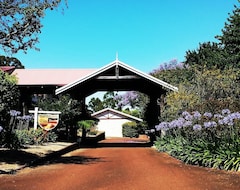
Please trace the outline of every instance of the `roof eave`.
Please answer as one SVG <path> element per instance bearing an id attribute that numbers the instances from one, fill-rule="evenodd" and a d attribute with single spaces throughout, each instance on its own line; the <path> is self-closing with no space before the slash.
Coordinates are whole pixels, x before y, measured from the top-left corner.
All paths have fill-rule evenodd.
<path id="1" fill-rule="evenodd" d="M 103 109 L 99 111 L 92 114 L 90 115 L 94 117 L 95 116 L 101 113 L 108 111 L 112 111 L 113 112 L 124 116 L 135 120 L 140 122 L 144 121 L 141 119 L 136 117 L 122 112 L 109 108 L 104 108 L 106 109 Z"/>

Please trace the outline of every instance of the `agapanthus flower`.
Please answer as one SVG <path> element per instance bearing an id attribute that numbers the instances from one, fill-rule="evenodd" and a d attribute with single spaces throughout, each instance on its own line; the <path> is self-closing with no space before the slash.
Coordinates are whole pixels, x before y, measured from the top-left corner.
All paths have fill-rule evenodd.
<path id="1" fill-rule="evenodd" d="M 219 120 L 218 123 L 222 125 L 226 125 L 233 126 L 234 125 L 234 121 L 237 120 L 239 120 L 240 118 L 240 113 L 236 112 L 237 113 L 233 113 L 226 116 L 224 118 Z"/>
<path id="2" fill-rule="evenodd" d="M 192 121 L 186 121 L 183 125 L 183 127 L 193 126 L 192 125 Z"/>
<path id="3" fill-rule="evenodd" d="M 194 119 L 200 120 L 202 115 L 201 114 L 200 112 L 196 111 L 194 111 L 193 114 Z"/>
<path id="4" fill-rule="evenodd" d="M 238 112 L 236 112 L 229 115 L 234 121 L 234 119 L 239 120 L 240 118 L 240 113 Z"/>
<path id="5" fill-rule="evenodd" d="M 185 111 L 182 113 L 182 115 L 184 118 L 185 119 L 190 121 L 194 118 L 193 117 L 189 112 Z"/>
<path id="6" fill-rule="evenodd" d="M 21 119 L 28 121 L 29 121 L 34 117 L 31 115 L 25 115 L 21 117 L 23 118 Z"/>
<path id="7" fill-rule="evenodd" d="M 205 112 L 203 115 L 206 117 L 211 118 L 212 117 L 212 113 L 208 112 Z"/>
<path id="8" fill-rule="evenodd" d="M 223 109 L 222 112 L 223 115 L 228 114 L 230 114 L 232 112 L 228 109 Z"/>
<path id="9" fill-rule="evenodd" d="M 195 130 L 201 130 L 202 128 L 203 127 L 199 124 L 195 124 L 193 127 L 193 130 L 197 131 Z"/>
<path id="10" fill-rule="evenodd" d="M 169 123 L 169 128 L 182 128 L 184 123 L 186 120 L 183 118 L 181 117 L 177 119 L 170 122 Z"/>
<path id="11" fill-rule="evenodd" d="M 224 117 L 224 116 L 220 114 L 214 114 L 214 116 L 212 117 L 219 119 L 225 118 Z"/>
<path id="12" fill-rule="evenodd" d="M 14 116 L 13 117 L 20 115 L 22 113 L 20 111 L 12 110 L 10 110 L 10 116 Z"/>
<path id="13" fill-rule="evenodd" d="M 168 122 L 161 122 L 160 124 L 155 126 L 155 127 L 157 131 L 163 130 L 167 130 L 169 125 Z"/>
<path id="14" fill-rule="evenodd" d="M 216 127 L 217 125 L 218 124 L 214 121 L 207 121 L 209 122 L 204 122 L 204 127 L 207 128 L 212 127 Z"/>

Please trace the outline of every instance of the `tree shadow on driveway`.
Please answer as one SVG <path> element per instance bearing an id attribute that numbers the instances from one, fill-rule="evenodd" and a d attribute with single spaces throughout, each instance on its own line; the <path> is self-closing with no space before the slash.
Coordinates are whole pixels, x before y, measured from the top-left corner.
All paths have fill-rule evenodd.
<path id="1" fill-rule="evenodd" d="M 43 156 L 40 156 L 36 154 L 30 153 L 23 150 L 0 150 L 0 162 L 3 162 L 7 164 L 18 164 L 20 167 L 16 169 L 13 169 L 9 171 L 3 170 L 0 169 L 0 174 L 14 174 L 19 171 L 27 167 L 31 167 L 32 168 L 44 165 L 57 164 L 57 163 L 68 164 L 87 164 L 96 163 L 102 161 L 102 158 L 98 157 L 76 156 L 63 156 L 63 155 L 75 150 L 79 149 L 79 145 L 76 143 L 69 146 L 58 151 L 51 152 Z"/>

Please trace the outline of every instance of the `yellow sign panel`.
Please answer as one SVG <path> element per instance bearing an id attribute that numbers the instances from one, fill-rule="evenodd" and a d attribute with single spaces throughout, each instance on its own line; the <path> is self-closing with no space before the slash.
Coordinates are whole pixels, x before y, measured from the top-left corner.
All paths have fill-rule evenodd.
<path id="1" fill-rule="evenodd" d="M 54 129 L 57 125 L 59 121 L 59 114 L 38 114 L 38 123 L 40 126 L 42 128 L 47 131 Z"/>

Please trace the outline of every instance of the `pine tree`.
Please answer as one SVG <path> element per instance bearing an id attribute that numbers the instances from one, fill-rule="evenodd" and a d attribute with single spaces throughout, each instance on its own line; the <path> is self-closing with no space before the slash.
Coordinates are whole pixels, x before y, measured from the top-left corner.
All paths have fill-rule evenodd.
<path id="1" fill-rule="evenodd" d="M 227 57 L 226 55 L 227 60 L 226 64 L 230 64 L 234 67 L 240 67 L 240 9 L 239 7 L 235 5 L 232 14 L 229 14 L 229 18 L 227 20 L 223 29 L 222 30 L 222 35 L 216 36 L 216 40 L 217 38 L 220 42 L 220 44 L 223 48 L 227 55 Z"/>

